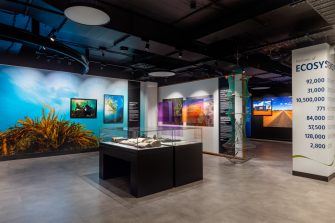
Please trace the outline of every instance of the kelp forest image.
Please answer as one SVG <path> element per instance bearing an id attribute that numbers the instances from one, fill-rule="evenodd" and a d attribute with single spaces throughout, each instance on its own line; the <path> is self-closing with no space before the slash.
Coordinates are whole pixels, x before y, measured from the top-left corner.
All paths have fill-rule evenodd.
<path id="1" fill-rule="evenodd" d="M 4 132 L 0 132 L 0 143 L 1 147 L 0 154 L 2 156 L 12 156 L 22 154 L 31 153 L 56 152 L 72 150 L 86 150 L 98 147 L 98 139 L 94 135 L 94 131 L 86 130 L 82 124 L 73 122 L 60 117 L 53 108 L 45 106 L 42 110 L 42 116 L 33 118 L 27 117 L 20 119 L 14 127 L 9 128 Z"/>

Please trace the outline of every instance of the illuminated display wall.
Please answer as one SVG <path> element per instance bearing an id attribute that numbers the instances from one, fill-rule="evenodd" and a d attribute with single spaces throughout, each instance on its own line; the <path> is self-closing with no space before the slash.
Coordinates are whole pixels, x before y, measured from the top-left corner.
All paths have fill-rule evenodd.
<path id="1" fill-rule="evenodd" d="M 258 116 L 252 115 L 251 120 L 251 138 L 290 141 L 292 140 L 292 96 L 291 87 L 283 88 L 272 88 L 268 90 L 262 91 L 256 91 L 252 92 L 252 98 L 253 104 L 258 101 L 271 101 L 271 115 L 267 116 Z"/>
<path id="2" fill-rule="evenodd" d="M 78 146 L 71 141 L 71 137 L 79 139 L 82 135 L 84 138 L 77 142 L 79 144 L 86 140 L 86 135 L 93 143 L 92 137 L 98 136 L 100 128 L 105 127 L 118 127 L 127 125 L 128 107 L 124 102 L 123 117 L 122 123 L 114 124 L 104 124 L 103 119 L 104 95 L 120 95 L 124 96 L 124 100 L 128 101 L 128 82 L 123 80 L 84 75 L 55 71 L 50 71 L 19 67 L 0 65 L 0 99 L 1 103 L 0 110 L 1 115 L 0 128 L 0 144 L 1 148 L 0 155 L 7 156 L 17 153 L 33 153 L 35 147 L 38 153 L 50 150 L 55 151 L 62 150 L 67 145 L 74 147 Z M 86 114 L 86 118 L 70 118 L 71 98 L 94 99 L 97 103 L 96 119 L 94 114 L 88 115 L 83 111 L 82 114 L 78 111 L 75 115 L 81 115 Z M 26 133 L 19 143 L 18 140 L 22 131 Z M 50 140 L 41 141 L 43 137 Z M 47 141 L 55 143 L 49 145 Z M 93 146 L 90 142 L 88 146 Z M 58 132 L 54 129 L 60 129 Z"/>

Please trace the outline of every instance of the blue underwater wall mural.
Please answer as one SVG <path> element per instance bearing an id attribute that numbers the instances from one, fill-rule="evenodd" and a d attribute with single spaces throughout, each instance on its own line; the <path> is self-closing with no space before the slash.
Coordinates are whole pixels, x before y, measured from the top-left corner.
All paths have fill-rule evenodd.
<path id="1" fill-rule="evenodd" d="M 20 152 L 33 152 L 33 145 L 38 144 L 36 148 L 40 151 L 44 151 L 61 149 L 64 142 L 71 141 L 73 147 L 73 139 L 69 139 L 61 131 L 50 133 L 52 129 L 58 129 L 60 125 L 67 129 L 63 131 L 68 133 L 70 127 L 74 132 L 72 137 L 77 138 L 86 134 L 91 136 L 77 142 L 79 147 L 85 146 L 85 142 L 91 140 L 91 137 L 98 137 L 100 129 L 104 127 L 121 127 L 127 125 L 127 103 L 124 104 L 123 115 L 123 119 L 121 123 L 113 124 L 104 124 L 103 119 L 104 95 L 120 95 L 124 96 L 124 101 L 128 101 L 128 84 L 127 80 L 116 79 L 69 73 L 66 72 L 42 70 L 30 68 L 0 65 L 0 140 L 1 150 L 0 155 L 13 155 L 15 152 L 11 145 L 21 137 L 22 141 L 20 145 L 16 145 L 18 152 L 25 146 L 31 147 L 29 150 Z M 70 98 L 97 99 L 97 118 L 70 118 Z M 39 125 L 45 127 L 44 131 L 42 136 L 37 136 L 32 134 L 31 129 Z M 50 145 L 47 136 L 56 137 L 54 144 Z M 45 137 L 46 146 L 36 139 Z M 26 132 L 24 136 L 21 134 L 24 128 Z M 41 130 L 35 130 L 41 134 Z M 50 125 L 48 129 L 45 125 Z M 55 126 L 57 122 L 57 128 Z"/>

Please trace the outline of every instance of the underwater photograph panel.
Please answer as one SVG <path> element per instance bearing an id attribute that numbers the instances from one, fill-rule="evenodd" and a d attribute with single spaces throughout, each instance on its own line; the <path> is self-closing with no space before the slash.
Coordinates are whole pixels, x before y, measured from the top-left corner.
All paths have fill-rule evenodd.
<path id="1" fill-rule="evenodd" d="M 121 95 L 104 95 L 104 123 L 108 124 L 109 123 L 123 123 L 124 103 L 124 97 Z"/>
<path id="2" fill-rule="evenodd" d="M 70 105 L 71 103 L 70 110 L 70 117 L 73 118 L 96 118 L 97 116 L 97 100 L 95 99 L 87 99 L 75 98 L 71 98 L 71 100 Z"/>

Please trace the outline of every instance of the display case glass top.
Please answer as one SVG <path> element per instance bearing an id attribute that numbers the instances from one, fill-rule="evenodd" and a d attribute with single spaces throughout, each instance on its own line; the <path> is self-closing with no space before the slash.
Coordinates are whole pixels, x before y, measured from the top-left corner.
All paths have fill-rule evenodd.
<path id="1" fill-rule="evenodd" d="M 155 129 L 139 129 L 117 128 L 102 128 L 100 131 L 100 143 L 112 145 L 116 145 L 132 149 L 149 149 L 165 147 L 170 146 L 183 145 L 202 142 L 202 133 L 201 128 L 187 127 L 172 127 L 160 126 Z"/>

